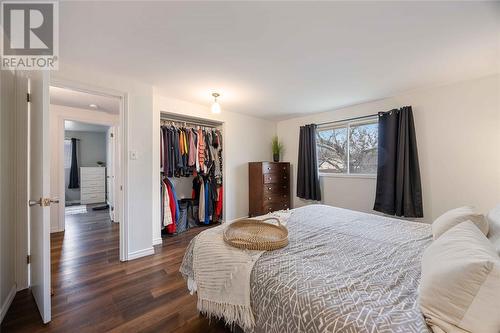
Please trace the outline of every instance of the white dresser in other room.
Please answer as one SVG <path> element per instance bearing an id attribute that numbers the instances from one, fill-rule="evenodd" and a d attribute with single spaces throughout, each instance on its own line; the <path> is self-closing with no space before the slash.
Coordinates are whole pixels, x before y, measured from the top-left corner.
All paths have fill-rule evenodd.
<path id="1" fill-rule="evenodd" d="M 81 204 L 103 203 L 106 201 L 105 194 L 105 179 L 106 167 L 80 167 L 80 200 Z"/>

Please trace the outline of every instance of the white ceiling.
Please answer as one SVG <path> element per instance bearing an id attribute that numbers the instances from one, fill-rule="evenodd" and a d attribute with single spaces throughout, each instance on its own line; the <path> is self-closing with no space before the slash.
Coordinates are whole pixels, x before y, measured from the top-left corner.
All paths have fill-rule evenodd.
<path id="1" fill-rule="evenodd" d="M 221 93 L 220 101 L 223 109 L 269 118 L 278 118 L 327 110 L 393 95 L 402 91 L 488 75 L 500 72 L 500 2 L 492 2 L 292 2 L 60 2 L 60 62 L 95 70 L 110 72 L 137 79 L 156 86 L 167 96 L 208 105 L 213 91 Z"/>
<path id="2" fill-rule="evenodd" d="M 67 131 L 74 131 L 95 132 L 105 132 L 107 131 L 109 127 L 101 125 L 86 123 L 83 122 L 66 120 L 64 123 L 66 132 Z"/>
<path id="3" fill-rule="evenodd" d="M 119 98 L 91 94 L 83 92 L 52 86 L 50 88 L 50 103 L 52 104 L 65 106 L 98 111 L 102 111 L 114 114 L 119 114 L 120 102 Z M 92 103 L 97 107 L 90 107 Z"/>

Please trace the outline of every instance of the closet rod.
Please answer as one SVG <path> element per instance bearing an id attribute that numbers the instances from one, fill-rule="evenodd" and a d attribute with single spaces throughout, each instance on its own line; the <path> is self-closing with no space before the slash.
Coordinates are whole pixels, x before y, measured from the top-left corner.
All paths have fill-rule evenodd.
<path id="1" fill-rule="evenodd" d="M 221 126 L 223 123 L 219 121 L 211 120 L 198 117 L 186 116 L 181 115 L 167 112 L 161 112 L 160 118 L 161 120 L 179 122 L 184 122 L 195 125 L 209 127 L 209 126 L 214 127 Z"/>
<path id="2" fill-rule="evenodd" d="M 172 120 L 166 119 L 162 119 L 161 118 L 160 123 L 164 122 L 171 123 L 176 123 L 180 124 L 184 126 L 198 126 L 207 128 L 211 128 L 213 129 L 217 127 L 218 126 L 210 125 L 209 125 L 205 123 L 198 123 L 182 121 Z"/>

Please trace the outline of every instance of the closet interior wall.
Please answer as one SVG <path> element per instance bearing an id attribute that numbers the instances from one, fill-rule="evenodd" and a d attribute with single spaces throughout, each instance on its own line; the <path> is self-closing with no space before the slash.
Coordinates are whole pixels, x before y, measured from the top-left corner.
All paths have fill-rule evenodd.
<path id="1" fill-rule="evenodd" d="M 162 230 L 162 236 L 175 234 L 184 230 L 184 225 L 180 227 L 183 222 L 181 213 L 181 220 L 177 221 L 178 225 L 175 227 L 168 222 L 173 215 L 168 212 L 164 198 L 172 191 L 178 203 L 187 202 L 191 205 L 187 213 L 190 219 L 196 218 L 199 225 L 222 222 L 224 217 L 224 201 L 223 197 L 224 179 L 223 175 L 224 171 L 224 147 L 223 124 L 216 121 L 165 113 L 161 112 L 160 120 L 161 141 L 160 148 L 160 170 L 162 185 L 160 222 Z M 171 147 L 166 148 L 167 140 L 166 130 L 171 134 L 173 130 L 177 135 L 181 132 L 186 144 L 185 147 L 190 153 L 193 148 L 190 144 L 191 132 L 195 133 L 196 161 L 193 166 L 189 153 L 182 149 L 185 154 L 174 160 L 183 167 L 172 167 L 171 161 L 167 161 L 165 156 Z M 213 206 L 210 210 L 200 203 L 200 189 L 195 186 L 200 184 L 196 181 L 204 179 L 203 185 L 211 184 L 210 190 L 202 193 L 209 194 L 211 198 L 218 198 L 214 201 L 203 201 Z M 203 140 L 207 147 L 205 157 L 209 161 L 200 163 L 199 156 L 201 150 L 198 150 L 199 133 L 203 133 L 203 137 L 208 140 Z M 203 213 L 198 212 L 200 207 L 206 209 L 206 219 L 202 218 Z M 164 168 L 167 163 L 171 167 Z M 175 147 L 181 144 L 176 142 Z M 175 208 L 170 211 L 174 214 Z M 195 206 L 193 211 L 193 202 Z M 179 213 L 179 207 L 176 212 Z"/>

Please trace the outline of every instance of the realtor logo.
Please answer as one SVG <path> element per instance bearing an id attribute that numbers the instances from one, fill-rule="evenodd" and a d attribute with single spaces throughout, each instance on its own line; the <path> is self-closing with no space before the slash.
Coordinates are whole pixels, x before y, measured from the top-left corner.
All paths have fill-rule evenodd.
<path id="1" fill-rule="evenodd" d="M 1 5 L 2 33 L 1 48 L 1 68 L 12 70 L 30 70 L 57 69 L 58 61 L 58 3 L 54 1 L 42 1 L 38 2 L 18 1 L 4 1 Z"/>

